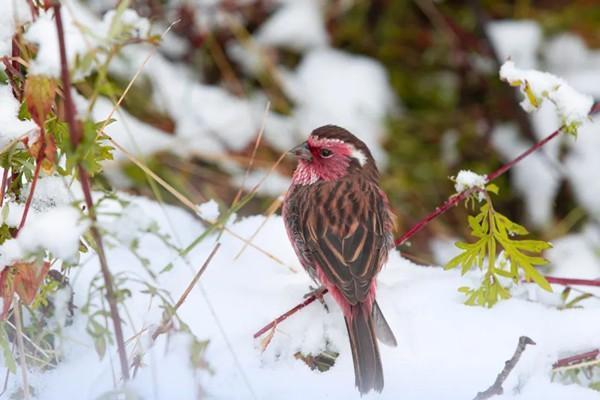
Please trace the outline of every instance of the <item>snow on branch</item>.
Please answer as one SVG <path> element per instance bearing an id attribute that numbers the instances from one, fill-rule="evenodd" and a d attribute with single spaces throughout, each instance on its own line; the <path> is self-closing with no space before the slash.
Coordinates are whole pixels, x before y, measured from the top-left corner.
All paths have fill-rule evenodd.
<path id="1" fill-rule="evenodd" d="M 530 112 L 537 110 L 546 99 L 554 104 L 558 114 L 565 126 L 567 131 L 571 133 L 575 133 L 577 128 L 587 119 L 594 103 L 593 97 L 578 92 L 570 86 L 562 79 L 549 73 L 532 70 L 518 69 L 513 61 L 508 60 L 502 66 L 500 70 L 500 78 L 513 86 L 518 86 L 524 95 L 524 99 L 520 104 L 525 111 Z"/>

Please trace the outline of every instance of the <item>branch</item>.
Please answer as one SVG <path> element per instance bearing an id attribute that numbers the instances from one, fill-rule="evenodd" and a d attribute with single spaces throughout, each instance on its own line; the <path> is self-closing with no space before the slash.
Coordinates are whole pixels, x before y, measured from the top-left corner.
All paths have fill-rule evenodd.
<path id="1" fill-rule="evenodd" d="M 477 190 L 477 188 L 471 188 L 454 195 L 449 198 L 440 206 L 439 206 L 432 212 L 423 218 L 401 236 L 395 240 L 394 244 L 397 248 L 403 244 L 433 220 L 443 214 L 469 196 Z M 562 131 L 563 127 L 561 127 L 540 141 L 533 145 L 527 150 L 511 161 L 503 165 L 495 171 L 487 175 L 486 179 L 489 183 L 506 172 L 523 159 L 543 146 L 550 141 L 557 137 Z M 314 301 L 317 298 L 313 295 L 300 304 L 279 317 L 264 327 L 254 334 L 254 338 L 256 338 L 287 318 Z M 589 114 L 590 116 L 600 111 L 600 103 L 596 103 L 591 109 Z M 559 278 L 552 278 L 547 281 L 554 283 L 561 283 L 552 280 L 561 279 Z M 321 293 L 323 295 L 328 292 L 325 291 Z M 572 283 L 570 284 L 582 284 L 584 283 Z M 585 281 L 590 285 L 589 281 Z"/>
<path id="2" fill-rule="evenodd" d="M 503 394 L 503 390 L 502 386 L 505 381 L 518 362 L 527 345 L 535 345 L 536 343 L 530 338 L 526 336 L 521 336 L 516 349 L 512 357 L 506 361 L 504 367 L 497 377 L 494 383 L 489 388 L 482 392 L 480 392 L 475 396 L 474 400 L 485 400 L 495 395 L 499 395 Z"/>
<path id="3" fill-rule="evenodd" d="M 274 320 L 255 333 L 253 337 L 256 339 L 257 338 L 269 330 L 273 328 L 286 319 L 303 308 L 315 301 L 317 297 L 321 297 L 327 293 L 328 289 L 324 288 L 320 293 L 319 296 L 315 295 L 312 295 L 305 300 L 305 301 L 291 309 Z"/>
<path id="4" fill-rule="evenodd" d="M 600 279 L 593 280 L 585 279 L 563 278 L 549 276 L 545 276 L 546 280 L 550 283 L 558 284 L 568 286 L 574 285 L 591 286 L 595 286 L 600 287 Z"/>
<path id="5" fill-rule="evenodd" d="M 576 365 L 582 362 L 591 361 L 597 359 L 598 355 L 600 355 L 600 349 L 597 349 L 583 353 L 578 354 L 560 359 L 555 362 L 552 367 L 555 369 L 572 366 Z"/>
<path id="6" fill-rule="evenodd" d="M 92 222 L 90 231 L 96 244 L 99 261 L 106 289 L 106 295 L 115 332 L 115 336 L 123 380 L 129 380 L 129 371 L 127 357 L 122 329 L 112 277 L 108 265 L 103 245 L 102 238 L 96 226 L 96 217 L 93 200 L 91 192 L 90 178 L 87 172 L 80 162 L 77 167 L 85 202 L 87 207 L 89 216 Z M 53 6 L 57 30 L 59 44 L 61 71 L 61 78 L 63 87 L 65 118 L 69 128 L 70 139 L 73 152 L 81 141 L 82 136 L 81 127 L 76 120 L 76 114 L 74 104 L 71 95 L 71 86 L 66 51 L 65 38 L 61 13 L 61 6 L 59 1 L 55 0 Z"/>

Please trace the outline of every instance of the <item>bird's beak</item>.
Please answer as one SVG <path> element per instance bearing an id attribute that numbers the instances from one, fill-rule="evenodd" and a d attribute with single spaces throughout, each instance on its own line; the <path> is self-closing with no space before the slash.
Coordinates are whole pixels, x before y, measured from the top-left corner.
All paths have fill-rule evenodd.
<path id="1" fill-rule="evenodd" d="M 293 154 L 295 156 L 299 159 L 307 161 L 311 161 L 312 159 L 312 154 L 308 145 L 306 141 L 290 150 L 289 153 Z"/>

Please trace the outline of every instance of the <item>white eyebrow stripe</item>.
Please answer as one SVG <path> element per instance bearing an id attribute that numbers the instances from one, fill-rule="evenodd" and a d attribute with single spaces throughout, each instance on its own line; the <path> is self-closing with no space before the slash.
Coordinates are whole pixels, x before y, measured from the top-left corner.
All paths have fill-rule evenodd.
<path id="1" fill-rule="evenodd" d="M 359 163 L 361 167 L 365 165 L 367 158 L 364 153 L 360 150 L 356 148 L 351 144 L 347 144 L 351 149 L 351 157 L 355 158 Z"/>

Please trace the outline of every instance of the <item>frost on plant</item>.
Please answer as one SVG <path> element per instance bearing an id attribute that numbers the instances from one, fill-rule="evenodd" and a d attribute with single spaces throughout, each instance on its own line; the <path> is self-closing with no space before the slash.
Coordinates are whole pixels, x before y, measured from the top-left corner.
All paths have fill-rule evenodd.
<path id="1" fill-rule="evenodd" d="M 548 100 L 554 104 L 567 132 L 575 135 L 578 127 L 586 120 L 594 102 L 592 97 L 578 92 L 570 86 L 562 79 L 549 73 L 532 70 L 524 70 L 517 68 L 513 62 L 509 60 L 504 63 L 500 70 L 500 78 L 513 86 L 518 86 L 524 95 L 524 99 L 521 103 L 522 108 L 527 112 L 531 112 L 539 108 L 544 100 Z"/>
<path id="2" fill-rule="evenodd" d="M 466 304 L 491 307 L 501 299 L 506 299 L 510 298 L 510 292 L 504 282 L 511 281 L 517 285 L 522 275 L 526 281 L 532 281 L 545 290 L 552 291 L 551 287 L 544 277 L 534 267 L 546 264 L 547 260 L 539 255 L 542 251 L 551 247 L 549 243 L 538 240 L 518 240 L 514 238 L 529 234 L 525 227 L 514 222 L 494 209 L 491 199 L 490 193 L 497 193 L 498 189 L 495 185 L 489 184 L 483 193 L 485 202 L 481 206 L 477 215 L 468 217 L 468 223 L 471 230 L 471 235 L 477 239 L 473 242 L 457 242 L 456 245 L 462 252 L 445 265 L 445 269 L 452 269 L 460 266 L 463 275 L 475 267 L 485 272 L 479 288 L 462 287 L 458 290 L 466 295 Z"/>

